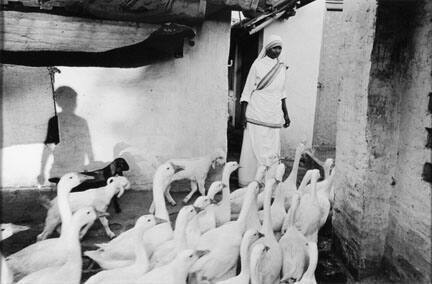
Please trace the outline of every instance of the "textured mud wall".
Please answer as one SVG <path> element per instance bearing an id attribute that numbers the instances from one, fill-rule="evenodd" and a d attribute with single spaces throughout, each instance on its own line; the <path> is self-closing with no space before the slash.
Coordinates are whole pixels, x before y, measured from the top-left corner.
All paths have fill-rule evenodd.
<path id="1" fill-rule="evenodd" d="M 430 149 L 425 148 L 427 136 L 426 128 L 431 126 L 431 118 L 427 111 L 428 95 L 431 90 L 432 35 L 431 14 L 431 3 L 425 1 L 392 3 L 369 1 L 353 1 L 344 5 L 345 30 L 343 56 L 341 66 L 341 94 L 338 112 L 336 161 L 338 173 L 334 224 L 339 248 L 349 268 L 356 278 L 362 278 L 385 268 L 404 281 L 413 281 L 417 283 L 430 283 L 431 247 L 431 185 L 422 180 L 423 165 L 431 159 Z"/>

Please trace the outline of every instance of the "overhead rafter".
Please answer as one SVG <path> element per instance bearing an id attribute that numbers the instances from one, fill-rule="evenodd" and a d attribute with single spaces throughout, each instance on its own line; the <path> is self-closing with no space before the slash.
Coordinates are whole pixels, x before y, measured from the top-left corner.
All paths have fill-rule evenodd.
<path id="1" fill-rule="evenodd" d="M 140 23 L 119 22 L 100 20 L 90 20 L 81 18 L 60 16 L 40 13 L 25 13 L 13 11 L 2 11 L 2 23 L 0 30 L 3 45 L 2 50 L 21 51 L 42 51 L 46 50 L 55 51 L 72 51 L 95 52 L 101 52 L 138 43 L 146 39 L 150 34 L 158 29 L 160 25 Z"/>
<path id="2" fill-rule="evenodd" d="M 244 20 L 235 25 L 235 29 L 239 28 L 248 31 L 249 34 L 253 34 L 258 32 L 268 26 L 275 21 L 281 18 L 286 19 L 295 15 L 295 10 L 308 4 L 316 0 L 278 0 L 280 1 L 275 1 L 265 10 L 256 15 L 250 15 L 249 19 Z"/>
<path id="3" fill-rule="evenodd" d="M 176 24 L 165 24 L 161 25 L 128 23 L 124 22 L 92 21 L 84 19 L 37 13 L 25 13 L 9 11 L 4 11 L 4 24 L 0 29 L 3 42 L 0 60 L 1 63 L 33 66 L 89 66 L 112 67 L 133 67 L 147 65 L 160 61 L 183 56 L 183 46 L 185 41 L 192 45 L 195 33 L 190 27 Z M 16 16 L 15 13 L 26 14 Z"/>

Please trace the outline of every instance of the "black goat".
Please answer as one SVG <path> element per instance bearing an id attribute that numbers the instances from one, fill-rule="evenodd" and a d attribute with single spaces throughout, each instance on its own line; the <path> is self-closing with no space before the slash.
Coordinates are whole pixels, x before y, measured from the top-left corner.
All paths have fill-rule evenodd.
<path id="1" fill-rule="evenodd" d="M 121 158 L 116 158 L 108 165 L 104 168 L 92 171 L 86 172 L 84 174 L 92 176 L 95 178 L 90 180 L 86 180 L 82 183 L 71 190 L 71 192 L 77 192 L 82 191 L 93 188 L 97 188 L 105 186 L 108 179 L 109 178 L 117 175 L 122 176 L 124 171 L 129 170 L 129 166 L 125 159 Z M 116 195 L 112 200 L 116 213 L 120 213 L 121 211 Z M 61 178 L 55 177 L 47 180 L 51 181 L 49 182 L 58 183 Z"/>

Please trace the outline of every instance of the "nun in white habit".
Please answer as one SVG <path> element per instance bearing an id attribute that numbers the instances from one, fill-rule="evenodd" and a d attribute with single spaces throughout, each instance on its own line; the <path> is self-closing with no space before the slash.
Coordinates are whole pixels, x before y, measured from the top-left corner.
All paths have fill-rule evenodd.
<path id="1" fill-rule="evenodd" d="M 282 48 L 282 40 L 279 36 L 271 35 L 258 57 L 252 65 L 248 75 L 240 101 L 242 105 L 242 122 L 244 129 L 243 141 L 240 159 L 239 178 L 239 182 L 241 186 L 245 186 L 255 178 L 256 169 L 259 165 L 264 164 L 266 159 L 269 155 L 276 154 L 280 155 L 280 128 L 289 126 L 290 121 L 286 105 L 286 73 L 287 67 L 279 58 Z"/>

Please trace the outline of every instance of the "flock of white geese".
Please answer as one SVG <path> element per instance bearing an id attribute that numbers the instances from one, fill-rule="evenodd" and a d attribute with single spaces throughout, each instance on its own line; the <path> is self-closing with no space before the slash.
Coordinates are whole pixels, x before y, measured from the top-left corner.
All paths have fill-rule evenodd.
<path id="1" fill-rule="evenodd" d="M 159 166 L 153 180 L 154 214 L 140 216 L 133 227 L 107 243 L 97 244 L 98 250 L 84 251 L 85 255 L 97 263 L 103 270 L 89 278 L 85 284 L 113 283 L 160 284 L 211 283 L 229 284 L 316 283 L 315 274 L 318 258 L 317 240 L 318 232 L 327 220 L 333 199 L 333 181 L 335 170 L 331 170 L 333 162 L 330 158 L 324 164 L 325 179 L 319 182 L 320 175 L 317 169 L 307 171 L 299 187 L 296 186 L 299 161 L 305 147 L 302 143 L 296 149 L 293 167 L 288 177 L 284 180 L 285 167 L 283 163 L 262 166 L 257 170 L 256 179 L 245 188 L 230 191 L 229 177 L 239 166 L 237 162 L 228 162 L 224 165 L 222 180 L 212 183 L 207 194 L 197 198 L 193 205 L 182 206 L 172 228 L 163 192 L 171 182 L 172 176 L 182 168 L 169 162 Z M 11 283 L 54 284 L 61 283 L 80 284 L 82 275 L 82 255 L 79 234 L 82 227 L 95 220 L 96 214 L 91 207 L 79 209 L 72 215 L 68 199 L 69 191 L 88 177 L 78 173 L 70 173 L 63 176 L 58 184 L 58 203 L 62 221 L 61 236 L 37 242 L 7 257 L 2 259 L 1 283 Z M 219 202 L 215 201 L 215 195 L 221 191 L 222 197 Z M 2 239 L 9 237 L 2 229 Z"/>

